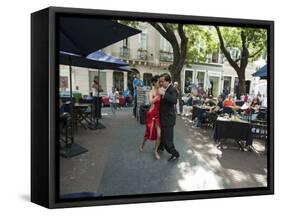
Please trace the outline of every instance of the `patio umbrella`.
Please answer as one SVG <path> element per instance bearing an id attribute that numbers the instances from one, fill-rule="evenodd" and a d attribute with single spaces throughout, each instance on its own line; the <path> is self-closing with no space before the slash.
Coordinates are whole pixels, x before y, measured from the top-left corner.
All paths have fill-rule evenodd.
<path id="1" fill-rule="evenodd" d="M 70 66 L 74 66 L 98 69 L 98 80 L 100 83 L 100 70 L 102 69 L 106 69 L 122 71 L 131 71 L 131 70 L 127 63 L 118 58 L 108 55 L 101 51 L 97 51 L 93 53 L 90 54 L 85 58 L 79 55 L 72 53 L 60 51 L 60 64 L 63 64 L 67 65 L 69 64 L 70 78 L 70 83 L 72 83 L 72 67 Z M 94 125 L 92 125 L 91 129 L 101 129 L 105 128 L 105 126 L 99 123 L 99 121 L 97 117 Z M 70 84 L 70 90 L 72 96 L 72 87 Z M 99 109 L 99 103 L 97 103 L 97 109 Z M 99 98 L 99 91 L 97 97 Z M 69 63 L 70 61 L 71 63 L 70 65 Z"/>
<path id="2" fill-rule="evenodd" d="M 141 31 L 127 26 L 114 21 L 102 19 L 85 17 L 61 17 L 59 21 L 60 33 L 60 39 L 59 50 L 63 51 L 68 52 L 79 54 L 85 57 L 92 53 L 105 47 L 109 45 L 124 39 L 136 34 L 140 33 Z"/>
<path id="3" fill-rule="evenodd" d="M 60 32 L 59 45 L 59 50 L 66 52 L 75 53 L 74 55 L 78 55 L 86 57 L 93 52 L 103 48 L 121 40 L 129 37 L 136 34 L 140 33 L 140 31 L 136 29 L 129 27 L 113 21 L 86 17 L 82 18 L 78 17 L 66 17 L 60 17 L 59 24 Z M 69 147 L 64 149 L 64 156 L 71 157 L 83 153 L 87 150 L 74 143 L 74 139 L 72 139 L 71 144 L 67 146 Z M 70 79 L 70 97 L 71 117 L 72 115 L 72 75 L 72 60 L 75 58 L 72 56 L 68 57 L 69 61 L 67 65 L 69 65 Z M 72 122 L 72 131 L 73 129 L 73 119 Z"/>
<path id="4" fill-rule="evenodd" d="M 70 65 L 70 61 L 71 62 L 71 66 L 75 66 L 88 68 L 103 69 L 111 69 L 116 70 L 120 67 L 122 71 L 122 68 L 126 69 L 127 66 L 128 68 L 128 64 L 120 59 L 116 58 L 117 57 L 110 56 L 101 51 L 97 51 L 93 53 L 92 53 L 87 57 L 86 58 L 80 55 L 68 52 L 60 51 L 59 63 L 62 64 L 66 65 Z"/>
<path id="5" fill-rule="evenodd" d="M 267 65 L 265 65 L 262 67 L 254 73 L 253 72 L 252 76 L 259 77 L 262 79 L 267 79 Z"/>

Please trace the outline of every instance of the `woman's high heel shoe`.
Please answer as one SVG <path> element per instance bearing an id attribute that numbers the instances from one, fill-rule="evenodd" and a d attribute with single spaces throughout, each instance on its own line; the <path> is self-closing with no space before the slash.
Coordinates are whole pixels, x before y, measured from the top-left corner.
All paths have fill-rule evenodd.
<path id="1" fill-rule="evenodd" d="M 160 159 L 160 156 L 157 151 L 155 152 L 154 153 L 155 159 L 158 160 Z"/>

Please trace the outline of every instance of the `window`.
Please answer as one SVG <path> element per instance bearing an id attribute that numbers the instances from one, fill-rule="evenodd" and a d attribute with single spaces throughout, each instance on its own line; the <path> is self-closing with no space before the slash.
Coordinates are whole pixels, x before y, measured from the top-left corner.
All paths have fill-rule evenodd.
<path id="1" fill-rule="evenodd" d="M 126 58 L 129 58 L 129 48 L 125 47 L 120 47 L 120 57 L 128 59 Z"/>
<path id="2" fill-rule="evenodd" d="M 139 34 L 139 47 L 137 55 L 138 59 L 143 60 L 147 60 L 147 34 L 145 32 L 141 32 L 143 33 Z"/>
<path id="3" fill-rule="evenodd" d="M 114 71 L 113 74 L 113 87 L 117 88 L 119 92 L 120 91 L 123 91 L 124 89 L 124 76 L 123 72 Z"/>
<path id="4" fill-rule="evenodd" d="M 198 87 L 200 87 L 204 88 L 204 84 L 205 72 L 197 72 L 197 81 Z"/>
<path id="5" fill-rule="evenodd" d="M 239 92 L 239 81 L 238 77 L 235 77 L 234 86 L 234 94 L 236 95 L 240 95 Z"/>
<path id="6" fill-rule="evenodd" d="M 139 48 L 142 50 L 147 50 L 147 34 L 143 32 L 139 35 Z"/>
<path id="7" fill-rule="evenodd" d="M 232 77 L 228 76 L 224 76 L 223 79 L 223 89 L 226 94 L 229 94 L 231 90 L 231 81 Z"/>
<path id="8" fill-rule="evenodd" d="M 218 62 L 219 64 L 223 64 L 224 58 L 224 56 L 221 52 L 218 56 Z"/>
<path id="9" fill-rule="evenodd" d="M 160 50 L 167 52 L 173 53 L 172 52 L 172 47 L 170 43 L 162 36 L 160 36 Z"/>
<path id="10" fill-rule="evenodd" d="M 186 70 L 185 73 L 185 82 L 187 82 L 192 83 L 193 77 L 193 71 L 191 70 Z"/>
<path id="11" fill-rule="evenodd" d="M 211 63 L 212 61 L 212 54 L 207 54 L 206 57 L 206 61 L 207 63 Z"/>
<path id="12" fill-rule="evenodd" d="M 128 38 L 127 38 L 123 40 L 123 45 L 124 46 L 120 47 L 120 57 L 125 58 L 129 58 L 129 53 L 128 42 Z"/>
<path id="13" fill-rule="evenodd" d="M 215 51 L 212 55 L 212 63 L 218 63 L 219 58 L 219 54 L 216 52 Z"/>
<path id="14" fill-rule="evenodd" d="M 128 48 L 128 38 L 127 38 L 123 40 L 123 46 L 124 48 Z"/>
<path id="15" fill-rule="evenodd" d="M 239 58 L 240 58 L 240 50 L 237 48 L 230 48 L 229 51 L 230 54 L 232 59 L 235 61 L 236 60 Z"/>
<path id="16" fill-rule="evenodd" d="M 162 61 L 170 62 L 173 61 L 173 52 L 171 44 L 167 41 L 164 37 L 160 36 L 160 45 L 159 60 Z"/>
<path id="17" fill-rule="evenodd" d="M 66 76 L 60 76 L 60 86 L 61 90 L 66 90 L 68 87 L 68 77 Z"/>
<path id="18" fill-rule="evenodd" d="M 144 73 L 143 76 L 144 86 L 151 86 L 151 84 L 152 74 L 150 73 Z"/>
<path id="19" fill-rule="evenodd" d="M 193 71 L 189 70 L 185 70 L 185 78 L 184 91 L 185 93 L 189 93 L 191 91 L 190 87 L 191 89 L 191 85 L 193 80 Z"/>

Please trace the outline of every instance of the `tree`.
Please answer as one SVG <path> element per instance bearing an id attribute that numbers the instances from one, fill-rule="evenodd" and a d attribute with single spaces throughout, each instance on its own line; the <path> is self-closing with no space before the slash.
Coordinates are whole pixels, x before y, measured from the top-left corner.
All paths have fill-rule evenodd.
<path id="1" fill-rule="evenodd" d="M 217 44 L 214 39 L 210 30 L 210 28 L 197 25 L 169 24 L 171 23 L 159 23 L 149 22 L 171 45 L 173 50 L 173 61 L 169 68 L 173 81 L 177 81 L 179 85 L 180 93 L 179 98 L 181 98 L 182 94 L 181 72 L 184 65 L 194 62 L 205 62 L 207 54 L 211 53 L 218 49 Z M 180 108 L 182 112 L 182 102 L 180 99 Z"/>
<path id="2" fill-rule="evenodd" d="M 239 82 L 238 86 L 239 92 L 238 96 L 246 94 L 245 72 L 249 61 L 253 61 L 257 59 L 266 52 L 267 42 L 267 37 L 265 29 L 250 28 L 226 27 L 221 27 L 215 26 L 220 44 L 220 48 L 225 57 L 229 63 L 237 73 Z M 240 48 L 240 57 L 236 58 L 231 56 L 230 51 L 231 48 Z"/>
<path id="3" fill-rule="evenodd" d="M 168 68 L 172 78 L 172 80 L 178 82 L 180 91 L 179 99 L 182 95 L 182 91 L 181 72 L 185 64 L 187 65 L 194 62 L 205 62 L 207 54 L 211 53 L 218 50 L 218 44 L 215 39 L 211 28 L 206 26 L 194 25 L 175 24 L 169 23 L 149 22 L 149 24 L 155 28 L 161 35 L 163 37 L 171 44 L 173 52 L 173 60 L 172 64 Z M 120 21 L 124 24 L 132 26 L 137 28 L 139 23 L 135 21 Z M 180 108 L 182 112 L 182 102 L 180 99 Z"/>
<path id="4" fill-rule="evenodd" d="M 172 80 L 178 82 L 180 91 L 182 88 L 181 83 L 181 72 L 186 60 L 187 54 L 188 37 L 186 35 L 183 24 L 175 24 L 161 23 L 156 23 L 151 22 L 149 23 L 171 44 L 173 51 L 173 63 L 170 65 L 169 70 L 171 74 Z M 177 35 L 179 36 L 179 40 L 178 41 Z M 181 91 L 179 97 L 181 98 Z"/>

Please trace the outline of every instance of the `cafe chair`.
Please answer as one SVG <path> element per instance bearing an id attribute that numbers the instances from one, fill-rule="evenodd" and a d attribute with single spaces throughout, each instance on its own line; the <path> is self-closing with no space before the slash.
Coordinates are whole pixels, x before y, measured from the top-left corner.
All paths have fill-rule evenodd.
<path id="1" fill-rule="evenodd" d="M 65 144 L 63 145 L 68 145 L 71 141 L 70 131 L 71 129 L 71 115 L 67 112 L 62 112 L 59 117 L 60 123 L 60 143 Z"/>
<path id="2" fill-rule="evenodd" d="M 253 136 L 254 137 L 260 139 L 262 139 L 266 140 L 267 138 L 267 121 L 257 120 L 252 120 L 251 123 L 251 129 Z"/>

